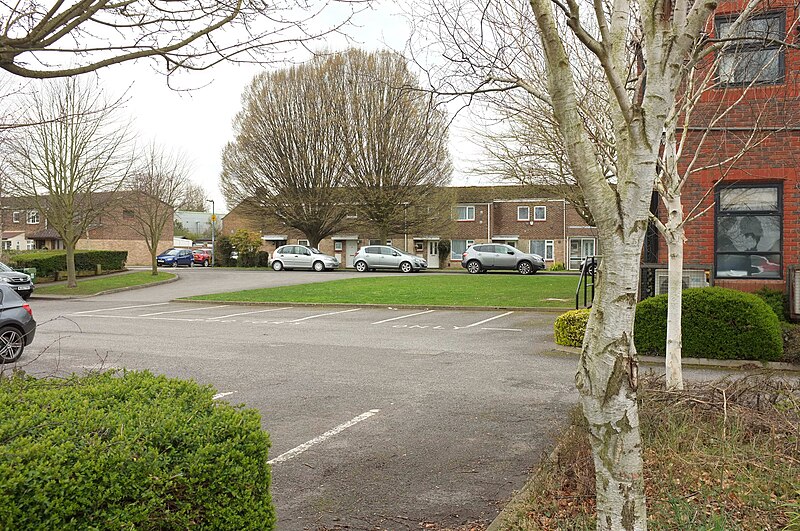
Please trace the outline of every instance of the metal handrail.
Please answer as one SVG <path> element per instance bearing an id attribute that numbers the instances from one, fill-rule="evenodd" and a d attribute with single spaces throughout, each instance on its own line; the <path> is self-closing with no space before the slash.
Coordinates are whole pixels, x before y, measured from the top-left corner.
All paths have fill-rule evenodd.
<path id="1" fill-rule="evenodd" d="M 583 287 L 583 308 L 591 308 L 595 292 L 596 278 L 597 260 L 602 255 L 594 255 L 585 258 L 582 264 L 580 277 L 578 285 L 576 289 L 575 298 L 575 309 L 580 309 L 580 297 L 581 287 Z M 591 288 L 591 297 L 589 297 L 589 288 Z"/>

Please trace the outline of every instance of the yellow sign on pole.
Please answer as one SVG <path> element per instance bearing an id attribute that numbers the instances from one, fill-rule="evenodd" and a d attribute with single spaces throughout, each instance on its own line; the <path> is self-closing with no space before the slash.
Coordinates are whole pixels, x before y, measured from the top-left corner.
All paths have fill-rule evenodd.
<path id="1" fill-rule="evenodd" d="M 216 215 L 212 214 L 211 218 L 211 222 L 216 222 L 217 218 Z"/>

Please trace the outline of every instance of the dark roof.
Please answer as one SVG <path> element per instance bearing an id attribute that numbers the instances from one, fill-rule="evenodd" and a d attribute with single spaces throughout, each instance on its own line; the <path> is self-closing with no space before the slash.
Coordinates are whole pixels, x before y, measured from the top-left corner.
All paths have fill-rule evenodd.
<path id="1" fill-rule="evenodd" d="M 55 229 L 49 227 L 44 229 L 27 235 L 27 239 L 38 240 L 48 240 L 61 239 L 61 237 Z"/>
<path id="2" fill-rule="evenodd" d="M 456 202 L 461 203 L 487 203 L 497 200 L 545 198 L 561 198 L 553 193 L 544 193 L 541 186 L 536 187 L 516 185 L 480 186 L 450 187 L 455 193 Z"/>

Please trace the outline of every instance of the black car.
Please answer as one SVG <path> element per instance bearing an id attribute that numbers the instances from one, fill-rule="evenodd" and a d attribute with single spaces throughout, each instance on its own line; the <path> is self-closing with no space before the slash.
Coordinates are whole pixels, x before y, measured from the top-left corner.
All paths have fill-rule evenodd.
<path id="1" fill-rule="evenodd" d="M 28 274 L 16 271 L 0 261 L 0 284 L 6 285 L 17 292 L 23 299 L 27 300 L 33 292 L 34 286 L 31 278 Z"/>
<path id="2" fill-rule="evenodd" d="M 30 306 L 7 284 L 0 284 L 0 364 L 15 362 L 22 355 L 24 348 L 33 341 L 36 329 L 36 323 L 33 318 Z"/>

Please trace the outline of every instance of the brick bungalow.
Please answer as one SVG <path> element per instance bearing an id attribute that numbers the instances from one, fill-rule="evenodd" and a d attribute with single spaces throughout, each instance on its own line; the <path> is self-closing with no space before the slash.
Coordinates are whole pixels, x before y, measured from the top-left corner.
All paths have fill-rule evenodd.
<path id="1" fill-rule="evenodd" d="M 571 269 L 577 269 L 582 258 L 596 253 L 596 233 L 563 198 L 541 197 L 530 188 L 519 186 L 473 186 L 469 187 L 454 187 L 455 201 L 451 222 L 436 234 L 393 234 L 388 239 L 392 245 L 427 259 L 431 268 L 460 267 L 461 253 L 472 244 L 493 242 L 510 244 L 525 251 L 541 254 L 549 265 L 561 262 Z M 308 244 L 303 234 L 272 219 L 250 217 L 239 204 L 224 217 L 224 235 L 229 236 L 242 228 L 260 233 L 263 243 L 262 249 L 272 253 L 280 244 Z M 321 251 L 338 257 L 345 267 L 352 267 L 352 257 L 361 246 L 380 244 L 374 231 L 353 217 L 346 230 L 324 239 L 319 246 Z M 439 256 L 439 242 L 446 240 L 450 243 L 450 256 Z"/>

